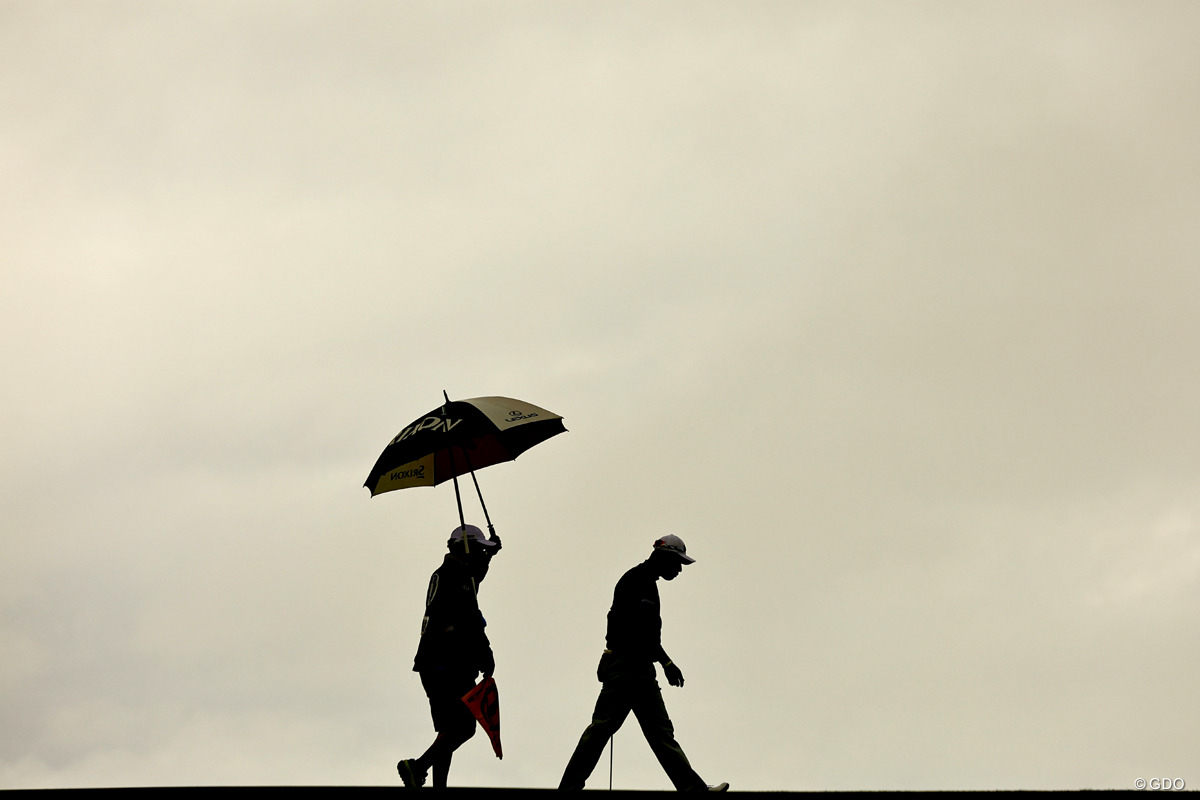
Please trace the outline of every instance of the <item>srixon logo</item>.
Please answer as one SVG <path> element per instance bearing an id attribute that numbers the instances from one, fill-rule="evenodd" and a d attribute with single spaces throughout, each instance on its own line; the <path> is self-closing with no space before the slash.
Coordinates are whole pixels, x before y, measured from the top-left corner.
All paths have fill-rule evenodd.
<path id="1" fill-rule="evenodd" d="M 388 478 L 392 481 L 414 479 L 423 480 L 425 477 L 425 464 L 419 467 L 403 470 L 398 470 L 389 474 Z"/>
<path id="2" fill-rule="evenodd" d="M 403 430 L 392 440 L 391 444 L 397 444 L 412 435 L 424 431 L 447 433 L 462 422 L 462 419 L 454 420 L 440 417 L 430 416 L 418 423 L 411 425 Z"/>

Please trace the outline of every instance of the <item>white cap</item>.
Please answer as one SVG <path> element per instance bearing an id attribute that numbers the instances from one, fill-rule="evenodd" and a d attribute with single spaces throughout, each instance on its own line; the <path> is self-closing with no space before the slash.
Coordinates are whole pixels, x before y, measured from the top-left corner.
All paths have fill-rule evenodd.
<path id="1" fill-rule="evenodd" d="M 654 550 L 664 551 L 669 552 L 677 556 L 685 564 L 690 564 L 696 561 L 686 554 L 686 546 L 681 538 L 675 535 L 667 535 L 655 541 L 653 546 Z"/>
<path id="2" fill-rule="evenodd" d="M 462 542 L 464 537 L 464 530 L 466 536 L 472 540 L 477 542 L 486 547 L 497 547 L 496 542 L 487 539 L 479 528 L 473 525 L 467 525 L 454 528 L 450 537 L 450 542 Z"/>

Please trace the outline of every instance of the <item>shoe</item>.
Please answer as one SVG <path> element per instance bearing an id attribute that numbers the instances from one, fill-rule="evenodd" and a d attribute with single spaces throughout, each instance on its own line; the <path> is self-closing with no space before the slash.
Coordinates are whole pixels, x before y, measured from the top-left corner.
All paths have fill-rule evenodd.
<path id="1" fill-rule="evenodd" d="M 406 788 L 420 788 L 426 783 L 427 770 L 418 770 L 415 760 L 400 760 L 397 765 L 397 770 Z"/>
<path id="2" fill-rule="evenodd" d="M 715 785 L 708 786 L 708 791 L 717 792 L 724 792 L 728 791 L 730 785 L 726 782 L 722 782 L 722 783 Z"/>

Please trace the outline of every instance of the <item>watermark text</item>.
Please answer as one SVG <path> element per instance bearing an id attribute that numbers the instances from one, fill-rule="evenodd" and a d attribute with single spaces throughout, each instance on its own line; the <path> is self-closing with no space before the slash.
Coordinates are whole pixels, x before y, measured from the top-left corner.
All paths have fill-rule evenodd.
<path id="1" fill-rule="evenodd" d="M 1174 791 L 1183 791 L 1186 787 L 1186 783 L 1184 779 L 1180 778 L 1153 778 L 1149 779 L 1139 778 L 1134 781 L 1134 789 L 1141 790 Z"/>

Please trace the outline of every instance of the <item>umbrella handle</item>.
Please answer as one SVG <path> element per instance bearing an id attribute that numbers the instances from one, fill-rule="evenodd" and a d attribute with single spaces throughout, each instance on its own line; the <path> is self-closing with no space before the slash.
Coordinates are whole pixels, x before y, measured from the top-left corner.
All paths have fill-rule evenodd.
<path id="1" fill-rule="evenodd" d="M 461 495 L 456 471 L 453 464 L 454 458 L 454 445 L 450 444 L 448 451 L 451 461 L 451 471 L 455 492 L 457 509 L 461 527 L 465 530 L 465 519 L 462 506 Z M 463 455 L 472 474 L 473 481 L 474 479 L 474 473 L 468 456 L 464 447 L 458 446 Z M 469 548 L 468 537 L 464 536 L 463 541 L 465 550 L 469 553 Z M 443 394 L 446 404 L 449 404 L 448 392 L 443 388 Z M 442 416 L 446 415 L 445 405 L 442 409 Z M 476 482 L 476 488 L 478 493 L 478 483 Z M 487 513 L 485 508 L 485 518 Z"/>
<path id="2" fill-rule="evenodd" d="M 451 471 L 455 492 L 458 515 L 460 522 L 460 526 L 465 534 L 465 520 L 462 505 L 460 489 L 453 463 L 454 458 L 453 449 L 453 445 L 451 445 L 448 451 L 451 461 Z M 468 537 L 464 535 L 463 540 L 464 550 L 469 552 L 469 546 Z M 448 392 L 443 388 L 443 394 L 446 404 L 449 404 Z M 470 462 L 465 450 L 460 447 L 467 462 L 470 469 Z M 446 415 L 445 405 L 442 409 L 442 416 Z M 474 478 L 473 471 L 471 476 Z M 478 491 L 477 483 L 476 487 Z"/>
<path id="3" fill-rule="evenodd" d="M 495 529 L 489 514 L 472 464 L 466 448 L 460 445 L 459 449 L 466 462 L 476 490 L 489 532 L 489 539 L 494 538 L 495 534 Z M 461 496 L 456 473 L 453 478 L 460 524 L 465 529 L 465 520 L 462 507 Z M 443 388 L 443 395 L 447 404 L 449 403 L 448 392 Z M 464 547 L 469 553 L 469 545 L 464 535 Z M 450 449 L 451 458 L 453 461 L 453 444 Z M 454 472 L 452 463 L 452 473 Z"/>
<path id="4" fill-rule="evenodd" d="M 470 468 L 470 460 L 468 455 L 467 459 L 471 476 L 477 492 L 481 507 L 483 511 L 489 532 L 489 538 L 493 538 L 495 534 L 495 529 L 493 524 L 490 519 L 482 493 L 473 468 Z"/>
<path id="5" fill-rule="evenodd" d="M 464 552 L 469 553 L 469 537 L 465 535 L 466 527 L 462 506 L 460 491 L 458 483 L 457 476 L 453 476 L 453 481 L 455 490 L 456 500 L 460 522 L 460 526 L 464 533 L 463 538 Z M 477 586 L 474 578 L 472 576 L 471 583 L 473 593 L 477 594 Z M 451 457 L 453 457 L 452 449 L 451 451 Z"/>
<path id="6" fill-rule="evenodd" d="M 470 458 L 466 449 L 460 446 L 461 451 L 467 464 L 470 473 L 476 490 L 489 532 L 489 538 L 493 538 L 495 534 L 495 529 L 489 514 Z M 460 518 L 462 514 L 460 504 Z"/>
<path id="7" fill-rule="evenodd" d="M 453 480 L 455 491 L 456 501 L 460 523 L 460 527 L 465 531 L 465 521 L 462 506 L 460 491 L 458 483 L 457 476 L 453 476 Z M 466 540 L 470 537 L 463 536 L 464 546 L 470 548 Z"/>

